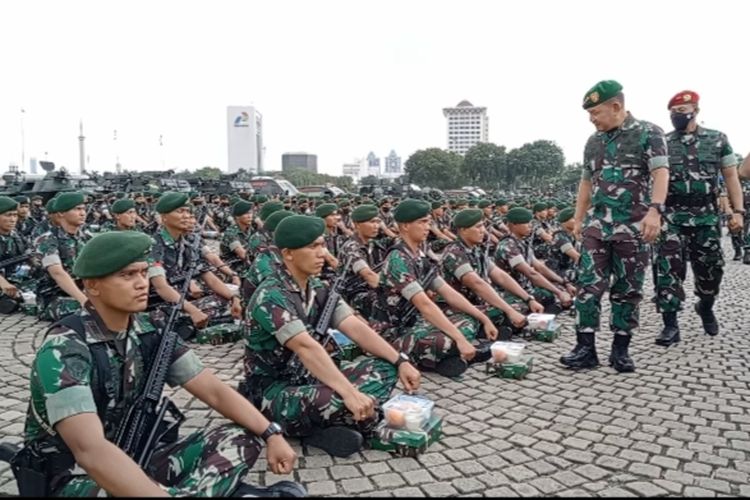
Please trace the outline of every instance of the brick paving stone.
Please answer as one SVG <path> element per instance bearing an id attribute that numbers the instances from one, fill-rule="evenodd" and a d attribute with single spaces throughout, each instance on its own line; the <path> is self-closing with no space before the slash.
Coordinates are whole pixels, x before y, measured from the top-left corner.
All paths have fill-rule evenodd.
<path id="1" fill-rule="evenodd" d="M 335 481 L 318 481 L 316 482 L 305 482 L 306 487 L 309 495 L 313 496 L 317 496 L 332 495 L 337 493 L 337 489 Z"/>
<path id="2" fill-rule="evenodd" d="M 362 472 L 363 476 L 372 476 L 377 474 L 381 474 L 391 472 L 391 468 L 387 462 L 375 462 L 373 463 L 362 463 L 359 467 Z"/>
<path id="3" fill-rule="evenodd" d="M 609 475 L 607 471 L 601 468 L 591 464 L 587 464 L 574 469 L 576 473 L 592 481 L 597 481 Z"/>
<path id="4" fill-rule="evenodd" d="M 562 497 L 572 498 L 591 497 L 592 495 L 591 493 L 583 489 L 575 488 L 577 489 L 572 489 L 566 490 L 557 494 L 557 496 Z"/>
<path id="5" fill-rule="evenodd" d="M 618 487 L 614 487 L 612 488 L 608 488 L 599 492 L 598 491 L 598 496 L 603 497 L 608 497 L 606 498 L 613 497 L 617 498 L 626 497 L 633 497 L 638 496 L 631 492 Z"/>
<path id="6" fill-rule="evenodd" d="M 444 480 L 448 480 L 456 478 L 461 476 L 461 473 L 455 469 L 452 465 L 443 465 L 439 466 L 430 468 L 430 472 L 436 477 Z"/>
<path id="7" fill-rule="evenodd" d="M 662 479 L 655 479 L 654 483 L 659 486 L 671 493 L 678 494 L 682 492 L 684 485 L 676 482 Z"/>
<path id="8" fill-rule="evenodd" d="M 407 487 L 403 488 L 397 489 L 391 492 L 394 497 L 423 497 L 426 495 L 419 488 L 415 487 Z"/>
<path id="9" fill-rule="evenodd" d="M 567 487 L 574 487 L 582 484 L 586 482 L 586 479 L 575 473 L 571 471 L 563 471 L 554 474 L 550 477 L 561 483 Z"/>
<path id="10" fill-rule="evenodd" d="M 516 492 L 511 489 L 507 487 L 499 487 L 501 488 L 496 488 L 485 491 L 485 496 L 490 497 L 496 497 L 500 498 L 509 497 L 517 497 L 519 496 Z"/>
<path id="11" fill-rule="evenodd" d="M 697 487 L 689 486 L 684 489 L 682 494 L 686 497 L 715 497 L 716 493 L 712 491 Z"/>
<path id="12" fill-rule="evenodd" d="M 454 496 L 458 493 L 456 489 L 449 483 L 443 482 L 436 482 L 434 483 L 426 484 L 421 486 L 421 489 L 425 492 L 427 496 L 433 497 L 437 497 Z"/>
<path id="13" fill-rule="evenodd" d="M 529 482 L 530 485 L 538 490 L 545 495 L 550 495 L 556 493 L 565 489 L 565 486 L 560 483 L 549 477 L 541 477 L 533 480 Z"/>
<path id="14" fill-rule="evenodd" d="M 484 484 L 474 478 L 460 478 L 452 481 L 454 488 L 461 493 L 472 493 L 486 488 Z"/>
<path id="15" fill-rule="evenodd" d="M 330 470 L 331 475 L 335 480 L 357 477 L 361 476 L 360 472 L 355 466 L 349 465 L 337 465 L 331 467 Z"/>
<path id="16" fill-rule="evenodd" d="M 697 478 L 697 486 L 710 490 L 722 493 L 730 493 L 731 489 L 729 483 L 725 481 L 717 479 L 707 478 Z"/>
<path id="17" fill-rule="evenodd" d="M 417 485 L 432 482 L 435 480 L 431 474 L 426 470 L 415 470 L 417 471 L 412 471 L 407 474 L 403 474 L 403 476 L 409 485 Z"/>
<path id="18" fill-rule="evenodd" d="M 655 484 L 648 482 L 639 481 L 626 484 L 624 487 L 636 493 L 641 496 L 652 497 L 666 495 L 668 491 L 660 487 Z"/>
<path id="19" fill-rule="evenodd" d="M 341 481 L 341 485 L 345 493 L 350 494 L 355 494 L 373 490 L 374 486 L 371 481 L 367 478 L 362 477 L 355 479 L 346 479 Z"/>

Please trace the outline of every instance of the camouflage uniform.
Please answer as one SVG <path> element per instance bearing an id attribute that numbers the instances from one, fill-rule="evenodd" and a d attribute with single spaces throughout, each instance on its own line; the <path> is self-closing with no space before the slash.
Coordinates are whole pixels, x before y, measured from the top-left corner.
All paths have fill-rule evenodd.
<path id="1" fill-rule="evenodd" d="M 402 240 L 391 248 L 380 273 L 380 287 L 378 299 L 374 305 L 371 323 L 376 331 L 398 351 L 407 353 L 419 367 L 432 369 L 446 357 L 458 355 L 454 340 L 440 330 L 427 322 L 417 311 L 415 323 L 405 324 L 403 320 L 404 313 L 415 295 L 424 291 L 420 281 L 425 278 L 432 263 L 421 251 L 415 257 Z M 447 310 L 446 315 L 470 343 L 475 339 L 479 325 L 475 319 L 465 314 Z M 439 274 L 427 286 L 428 290 L 436 291 L 446 283 Z"/>
<path id="2" fill-rule="evenodd" d="M 509 275 L 538 302 L 547 308 L 555 303 L 555 295 L 547 289 L 535 286 L 527 276 L 516 269 L 519 265 L 526 263 L 531 266 L 536 259 L 530 241 L 518 239 L 513 233 L 499 240 L 495 254 L 495 264 Z M 506 292 L 502 296 L 514 309 L 522 314 L 528 314 L 529 310 L 528 304 L 524 303 L 521 298 Z"/>
<path id="3" fill-rule="evenodd" d="M 588 139 L 585 149 L 582 179 L 592 181 L 592 205 L 588 212 L 583 235 L 577 294 L 575 304 L 578 332 L 594 334 L 600 325 L 601 299 L 608 287 L 612 306 L 610 328 L 616 334 L 630 335 L 639 327 L 639 308 L 649 251 L 640 234 L 641 222 L 648 210 L 650 171 L 667 165 L 667 148 L 663 131 L 656 125 L 635 119 L 629 112 L 626 119 L 618 129 L 608 132 L 597 132 Z"/>
<path id="4" fill-rule="evenodd" d="M 496 212 L 490 220 L 491 222 L 491 227 L 500 232 L 503 236 L 507 236 L 509 233 L 507 226 L 505 224 L 503 215 Z"/>
<path id="5" fill-rule="evenodd" d="M 31 243 L 31 238 L 34 231 L 38 225 L 38 223 L 35 219 L 29 216 L 24 219 L 19 218 L 16 227 L 16 231 L 25 239 L 27 243 Z"/>
<path id="6" fill-rule="evenodd" d="M 64 270 L 73 278 L 72 270 L 75 259 L 87 241 L 91 238 L 91 234 L 79 228 L 73 236 L 60 227 L 54 226 L 50 231 L 38 237 L 34 243 L 33 264 L 37 266 L 35 277 L 39 279 L 36 292 L 38 315 L 40 319 L 55 321 L 67 315 L 80 309 L 80 303 L 75 299 L 67 295 L 59 287 L 47 270 L 52 265 L 61 264 Z"/>
<path id="7" fill-rule="evenodd" d="M 372 305 L 377 299 L 377 290 L 370 287 L 358 273 L 366 266 L 375 271 L 384 259 L 387 248 L 382 245 L 382 241 L 389 240 L 371 240 L 366 245 L 356 233 L 343 243 L 340 250 L 340 260 L 344 262 L 351 260 L 350 274 L 351 278 L 347 279 L 346 285 L 341 293 L 346 302 L 365 318 L 370 317 L 372 312 Z"/>
<path id="8" fill-rule="evenodd" d="M 577 264 L 565 253 L 570 249 L 575 249 L 576 243 L 574 239 L 566 230 L 559 228 L 554 231 L 552 235 L 552 242 L 548 245 L 549 253 L 545 263 L 548 267 L 558 275 L 571 282 L 575 283 L 577 272 Z"/>
<path id="9" fill-rule="evenodd" d="M 162 228 L 154 237 L 154 243 L 149 260 L 149 266 L 148 275 L 150 279 L 159 276 L 165 276 L 168 282 L 177 290 L 181 290 L 182 283 L 178 283 L 180 277 L 185 275 L 191 262 L 195 259 L 199 259 L 198 267 L 194 274 L 195 278 L 207 271 L 208 266 L 203 255 L 195 255 L 190 244 L 190 237 L 201 237 L 194 233 L 182 237 L 175 241 L 166 229 Z M 209 291 L 206 296 L 190 302 L 209 317 L 208 324 L 197 332 L 196 341 L 200 343 L 221 342 L 229 342 L 237 340 L 240 335 L 240 327 L 234 323 L 227 311 L 229 303 L 226 299 Z M 189 321 L 189 317 L 184 317 L 184 321 Z"/>
<path id="10" fill-rule="evenodd" d="M 279 268 L 283 264 L 283 260 L 279 250 L 275 245 L 271 245 L 258 254 L 251 265 L 246 268 L 241 277 L 243 281 L 242 287 L 243 301 L 247 302 L 258 287 L 265 279 L 279 272 Z"/>
<path id="11" fill-rule="evenodd" d="M 736 163 L 736 158 L 725 135 L 717 131 L 698 127 L 696 131 L 690 134 L 674 131 L 667 134 L 670 170 L 670 179 L 663 230 L 657 243 L 656 274 L 657 311 L 662 312 L 675 312 L 681 310 L 685 297 L 683 286 L 686 273 L 686 259 L 690 260 L 695 278 L 695 294 L 699 297 L 717 295 L 722 278 L 724 261 L 721 246 L 721 230 L 719 225 L 718 194 L 717 178 L 721 169 Z"/>
<path id="12" fill-rule="evenodd" d="M 289 369 L 294 353 L 283 345 L 298 334 L 314 331 L 312 327 L 324 304 L 327 290 L 318 278 L 309 277 L 307 290 L 302 291 L 285 266 L 281 266 L 277 274 L 264 280 L 251 299 L 246 310 L 244 327 L 245 349 L 244 369 L 247 387 L 252 391 L 248 396 L 260 409 L 266 417 L 280 424 L 287 436 L 308 436 L 315 428 L 342 425 L 354 428 L 367 435 L 377 423 L 377 415 L 362 421 L 355 422 L 350 411 L 345 406 L 341 397 L 330 388 L 311 377 L 307 378 L 308 384 L 292 386 L 295 376 Z M 397 379 L 396 369 L 386 361 L 362 355 L 350 363 L 342 362 L 340 368 L 349 381 L 363 393 L 371 396 L 381 404 L 388 399 Z M 332 317 L 331 327 L 335 328 L 353 312 L 341 298 Z"/>
<path id="13" fill-rule="evenodd" d="M 0 269 L 0 274 L 10 283 L 16 286 L 18 290 L 19 296 L 21 291 L 33 290 L 37 282 L 32 279 L 30 269 L 30 259 Z M 24 240 L 22 236 L 15 231 L 7 235 L 0 235 L 0 261 L 4 261 L 24 254 L 29 247 Z M 19 302 L 22 300 L 18 295 L 14 298 L 8 297 L 6 298 Z M 5 299 L 6 295 L 0 290 L 0 300 Z"/>
<path id="14" fill-rule="evenodd" d="M 273 244 L 273 235 L 269 233 L 267 229 L 261 228 L 254 232 L 250 237 L 247 244 L 247 261 L 251 263 L 257 254 L 267 249 L 267 247 Z"/>
<path id="15" fill-rule="evenodd" d="M 222 260 L 235 262 L 230 266 L 232 270 L 238 273 L 242 271 L 245 266 L 244 262 L 238 259 L 234 249 L 241 247 L 247 252 L 249 239 L 251 235 L 250 228 L 245 232 L 235 223 L 228 227 L 224 232 L 221 238 L 220 247 L 220 253 Z"/>
<path id="16" fill-rule="evenodd" d="M 490 273 L 496 266 L 489 257 L 485 260 L 483 246 L 479 245 L 471 248 L 460 238 L 448 244 L 444 251 L 440 262 L 441 272 L 450 286 L 460 293 L 476 306 L 481 307 L 477 304 L 484 304 L 484 300 L 475 294 L 473 290 L 464 285 L 461 280 L 463 276 L 472 271 L 496 288 L 489 278 Z M 486 305 L 481 308 L 498 328 L 506 319 L 505 313 L 493 306 Z M 501 297 L 505 292 L 495 289 Z"/>
<path id="17" fill-rule="evenodd" d="M 127 408 L 131 406 L 146 382 L 149 345 L 158 345 L 159 332 L 144 315 L 134 315 L 127 331 L 110 332 L 89 303 L 79 314 L 84 327 L 84 336 L 62 325 L 53 326 L 37 352 L 30 375 L 30 401 L 24 431 L 26 445 L 45 453 L 73 455 L 54 429 L 55 424 L 68 417 L 83 413 L 97 413 L 102 422 L 106 439 L 112 442 Z M 229 496 L 260 455 L 261 444 L 258 438 L 239 426 L 226 424 L 207 430 L 198 431 L 157 449 L 145 471 L 172 496 Z M 105 492 L 78 466 L 53 480 L 51 495 L 60 496 L 97 496 Z M 203 371 L 203 365 L 196 355 L 178 338 L 167 378 L 170 387 L 180 386 Z M 94 349 L 103 349 L 110 368 L 108 380 L 104 380 L 93 353 Z"/>
<path id="18" fill-rule="evenodd" d="M 736 234 L 739 241 L 740 248 L 744 247 L 745 254 L 750 252 L 750 179 L 740 178 L 740 183 L 742 188 L 743 194 L 744 208 L 746 211 L 744 218 L 743 230 L 737 233 L 732 233 L 732 239 Z"/>
<path id="19" fill-rule="evenodd" d="M 535 217 L 531 222 L 532 235 L 531 236 L 531 243 L 535 256 L 542 261 L 546 261 L 549 255 L 549 246 L 547 242 L 542 239 L 541 234 L 544 232 L 549 232 L 549 228 L 546 222 L 540 220 Z"/>

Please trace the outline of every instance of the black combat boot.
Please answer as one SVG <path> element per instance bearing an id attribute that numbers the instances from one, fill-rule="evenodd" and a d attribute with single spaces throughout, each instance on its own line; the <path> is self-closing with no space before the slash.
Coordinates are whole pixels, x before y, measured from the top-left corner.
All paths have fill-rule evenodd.
<path id="1" fill-rule="evenodd" d="M 631 337 L 628 335 L 615 335 L 612 346 L 609 363 L 615 370 L 621 373 L 630 372 L 634 372 L 635 368 L 634 364 L 628 353 L 628 349 Z"/>
<path id="2" fill-rule="evenodd" d="M 699 302 L 695 304 L 695 312 L 701 317 L 705 333 L 711 336 L 716 336 L 719 332 L 719 324 L 712 310 L 714 304 L 715 298 L 714 296 L 701 296 Z"/>
<path id="3" fill-rule="evenodd" d="M 285 480 L 266 487 L 262 487 L 240 482 L 231 496 L 235 498 L 250 497 L 307 497 L 307 490 L 301 484 L 291 481 Z"/>
<path id="4" fill-rule="evenodd" d="M 680 332 L 677 320 L 677 312 L 668 312 L 662 313 L 664 325 L 664 328 L 654 342 L 658 345 L 667 347 L 680 341 Z"/>
<path id="5" fill-rule="evenodd" d="M 735 248 L 735 253 L 733 259 L 733 261 L 738 261 L 742 260 L 743 257 L 743 253 L 741 249 L 737 248 Z"/>
<path id="6" fill-rule="evenodd" d="M 306 446 L 311 446 L 319 448 L 336 457 L 345 458 L 359 451 L 362 447 L 364 439 L 361 433 L 348 427 L 340 426 L 334 426 L 323 428 L 315 426 L 311 435 L 302 438 L 302 444 Z"/>
<path id="7" fill-rule="evenodd" d="M 595 333 L 583 333 L 577 332 L 577 344 L 570 353 L 561 357 L 560 362 L 567 367 L 575 369 L 592 368 L 599 366 L 599 362 L 595 346 Z"/>
<path id="8" fill-rule="evenodd" d="M 750 265 L 750 248 L 745 248 L 744 251 L 743 264 Z"/>

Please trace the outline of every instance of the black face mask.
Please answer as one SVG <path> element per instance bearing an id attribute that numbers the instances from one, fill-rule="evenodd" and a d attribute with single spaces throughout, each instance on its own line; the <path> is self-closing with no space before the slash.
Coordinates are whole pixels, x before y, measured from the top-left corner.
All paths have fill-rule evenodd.
<path id="1" fill-rule="evenodd" d="M 383 208 L 382 206 L 382 211 L 385 213 L 389 212 L 391 208 L 386 206 L 384 206 Z"/>
<path id="2" fill-rule="evenodd" d="M 676 131 L 684 131 L 687 127 L 690 122 L 695 116 L 694 112 L 686 113 L 672 112 L 670 116 L 672 123 Z"/>

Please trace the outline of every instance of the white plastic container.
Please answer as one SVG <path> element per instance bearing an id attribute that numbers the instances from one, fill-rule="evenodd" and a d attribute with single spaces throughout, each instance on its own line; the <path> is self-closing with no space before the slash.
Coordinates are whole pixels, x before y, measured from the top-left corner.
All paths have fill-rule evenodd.
<path id="1" fill-rule="evenodd" d="M 491 350 L 493 355 L 493 359 L 497 362 L 510 363 L 515 363 L 519 362 L 523 353 L 525 346 L 523 343 L 502 341 L 496 341 L 491 346 Z"/>
<path id="2" fill-rule="evenodd" d="M 392 398 L 383 405 L 385 417 L 388 426 L 395 429 L 406 429 L 412 431 L 421 431 L 428 422 L 434 407 L 434 402 L 422 396 L 414 395 L 401 394 Z"/>
<path id="3" fill-rule="evenodd" d="M 35 305 L 36 303 L 36 295 L 33 291 L 30 291 L 26 292 L 21 292 L 21 295 L 23 299 L 23 302 L 30 305 Z"/>
<path id="4" fill-rule="evenodd" d="M 534 330 L 553 330 L 556 328 L 556 324 L 555 320 L 556 316 L 554 314 L 532 313 L 527 316 L 528 325 L 529 329 Z"/>

